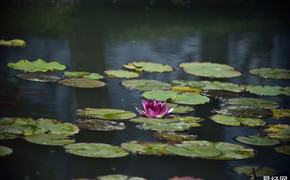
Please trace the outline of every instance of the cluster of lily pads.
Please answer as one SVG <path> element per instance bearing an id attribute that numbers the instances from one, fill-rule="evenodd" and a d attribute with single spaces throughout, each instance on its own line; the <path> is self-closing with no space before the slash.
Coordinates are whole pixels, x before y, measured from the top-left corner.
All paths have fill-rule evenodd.
<path id="1" fill-rule="evenodd" d="M 0 139 L 10 139 L 20 137 L 30 142 L 45 145 L 62 145 L 66 152 L 80 156 L 100 158 L 114 158 L 127 156 L 130 152 L 134 154 L 155 155 L 174 155 L 215 160 L 227 160 L 251 158 L 255 156 L 254 149 L 240 145 L 224 142 L 212 142 L 204 140 L 196 140 L 196 136 L 179 132 L 188 130 L 194 127 L 199 127 L 203 119 L 198 117 L 174 115 L 169 117 L 161 118 L 136 117 L 135 113 L 118 109 L 87 108 L 77 110 L 77 116 L 83 117 L 74 124 L 61 122 L 49 119 L 42 119 L 34 120 L 30 118 L 0 118 Z M 290 118 L 290 109 L 279 109 L 279 103 L 263 99 L 242 97 L 243 91 L 258 95 L 273 96 L 281 95 L 290 96 L 290 87 L 241 85 L 217 81 L 192 81 L 176 80 L 168 82 L 163 82 L 155 80 L 133 79 L 141 76 L 143 72 L 173 72 L 172 66 L 149 62 L 132 62 L 117 70 L 108 70 L 104 72 L 108 77 L 117 78 L 125 78 L 131 80 L 124 80 L 120 83 L 130 90 L 139 90 L 144 98 L 151 100 L 167 101 L 167 108 L 173 107 L 173 114 L 185 114 L 194 111 L 193 107 L 184 105 L 196 105 L 208 103 L 212 97 L 220 97 L 226 100 L 226 106 L 214 111 L 216 114 L 211 117 L 214 122 L 224 125 L 233 126 L 264 127 L 265 136 L 255 135 L 235 137 L 235 140 L 244 144 L 260 146 L 272 146 L 280 144 L 280 141 L 290 141 L 290 126 L 286 124 L 269 124 L 266 128 L 267 122 L 261 118 L 273 117 L 278 118 Z M 99 80 L 104 78 L 101 74 L 77 71 L 68 71 L 64 73 L 64 78 L 51 74 L 51 72 L 65 70 L 66 66 L 53 62 L 48 63 L 39 59 L 33 62 L 26 60 L 21 60 L 16 63 L 8 63 L 8 67 L 25 72 L 16 76 L 27 80 L 45 82 L 58 82 L 67 86 L 86 88 L 104 87 L 105 83 Z M 128 120 L 133 123 L 137 123 L 140 129 L 154 131 L 154 136 L 169 141 L 165 143 L 133 141 L 125 142 L 118 146 L 100 143 L 75 143 L 72 136 L 79 132 L 79 128 L 99 131 L 122 130 L 126 128 L 124 121 L 117 124 L 116 120 Z M 187 73 L 198 76 L 214 78 L 228 78 L 241 76 L 241 73 L 230 66 L 221 64 L 205 62 L 191 62 L 178 65 Z M 248 71 L 254 75 L 265 78 L 280 79 L 290 79 L 290 70 L 262 68 Z M 241 174 L 247 174 L 249 168 L 255 169 L 256 173 L 264 171 L 265 167 L 246 167 L 236 167 L 234 171 Z M 290 145 L 284 145 L 275 148 L 276 152 L 290 155 Z M 12 153 L 11 149 L 0 145 L 0 156 Z M 127 177 L 124 179 L 133 179 Z M 270 169 L 273 173 L 275 170 Z"/>

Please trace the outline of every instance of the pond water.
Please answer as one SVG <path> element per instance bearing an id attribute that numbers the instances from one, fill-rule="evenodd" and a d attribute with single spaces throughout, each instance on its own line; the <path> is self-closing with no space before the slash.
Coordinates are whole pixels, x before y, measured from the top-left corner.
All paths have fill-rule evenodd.
<path id="1" fill-rule="evenodd" d="M 17 99 L 17 103 L 8 103 L 4 100 L 0 105 L 0 117 L 17 117 L 48 118 L 74 123 L 79 117 L 75 115 L 77 109 L 89 107 L 98 108 L 113 108 L 127 110 L 137 113 L 135 107 L 141 108 L 141 91 L 134 91 L 127 89 L 120 84 L 122 79 L 108 78 L 103 72 L 110 69 L 121 69 L 124 64 L 135 61 L 148 61 L 171 65 L 175 71 L 168 73 L 144 73 L 139 79 L 151 79 L 166 82 L 173 80 L 216 80 L 240 84 L 289 86 L 289 81 L 262 79 L 247 73 L 250 69 L 262 67 L 281 68 L 290 68 L 290 40 L 289 21 L 282 7 L 275 6 L 235 5 L 230 6 L 222 5 L 158 6 L 135 6 L 53 3 L 55 4 L 0 4 L 0 39 L 24 39 L 28 45 L 24 48 L 0 47 L 0 65 L 1 77 L 0 99 Z M 43 179 L 94 178 L 101 175 L 120 174 L 143 177 L 149 180 L 164 180 L 176 176 L 191 176 L 203 178 L 207 180 L 219 179 L 234 180 L 249 180 L 249 177 L 234 174 L 232 168 L 242 165 L 257 165 L 271 167 L 278 170 L 281 175 L 289 175 L 290 160 L 289 156 L 276 153 L 273 146 L 265 147 L 245 145 L 255 149 L 256 156 L 250 159 L 227 161 L 210 160 L 175 156 L 155 156 L 132 154 L 122 158 L 105 159 L 81 157 L 65 153 L 63 147 L 44 146 L 33 144 L 20 138 L 13 140 L 1 140 L 0 144 L 10 147 L 15 151 L 10 155 L 0 158 L 0 179 Z M 5 65 L 9 62 L 16 62 L 22 59 L 33 61 L 39 58 L 49 61 L 57 61 L 67 66 L 69 71 L 82 71 L 95 72 L 104 75 L 106 86 L 101 88 L 87 89 L 67 87 L 57 83 L 40 83 L 23 80 L 16 77 L 18 73 Z M 242 144 L 234 140 L 234 136 L 255 135 L 259 130 L 248 127 L 233 127 L 217 124 L 210 119 L 213 109 L 218 109 L 222 104 L 217 100 L 211 99 L 210 103 L 193 106 L 195 111 L 186 115 L 198 116 L 205 119 L 200 126 L 184 132 L 198 136 L 199 140 L 219 141 Z M 92 142 L 119 145 L 124 142 L 135 140 L 150 142 L 165 142 L 153 136 L 153 132 L 138 129 L 135 124 L 125 120 L 126 129 L 121 131 L 105 132 L 82 130 L 74 136 L 76 142 Z M 203 78 L 185 73 L 178 65 L 185 62 L 210 62 L 227 64 L 236 68 L 243 75 L 237 78 L 219 79 Z M 10 95 L 6 92 L 16 88 L 32 88 L 44 91 L 42 95 Z M 281 108 L 289 108 L 289 97 L 284 96 L 274 97 L 266 96 L 262 98 L 278 102 Z M 289 123 L 288 121 L 266 118 L 267 123 Z M 244 92 L 243 96 L 258 97 Z M 62 76 L 62 72 L 56 74 Z"/>

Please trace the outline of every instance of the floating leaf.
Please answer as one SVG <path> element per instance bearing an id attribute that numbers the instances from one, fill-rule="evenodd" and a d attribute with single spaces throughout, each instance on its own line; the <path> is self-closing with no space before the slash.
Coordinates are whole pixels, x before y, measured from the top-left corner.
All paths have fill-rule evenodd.
<path id="1" fill-rule="evenodd" d="M 76 144 L 71 144 L 64 146 L 66 152 L 76 155 L 88 157 L 103 158 L 114 158 L 127 156 L 129 153 L 121 148 L 120 147 L 107 144 L 99 143 L 74 143 Z"/>
<path id="2" fill-rule="evenodd" d="M 24 47 L 26 46 L 26 42 L 23 40 L 18 39 L 14 39 L 12 40 L 7 41 L 3 40 L 0 40 L 0 45 L 16 47 L 21 46 L 19 47 Z"/>
<path id="3" fill-rule="evenodd" d="M 81 120 L 77 120 L 76 125 L 81 128 L 84 129 L 100 131 L 108 131 L 121 130 L 125 129 L 125 124 L 123 123 L 117 123 L 113 121 L 102 120 L 96 119 L 79 119 Z"/>
<path id="4" fill-rule="evenodd" d="M 192 81 L 176 80 L 172 80 L 174 81 L 170 81 L 170 84 L 173 86 L 187 87 L 190 86 L 188 87 L 201 88 L 205 86 L 205 84 L 204 83 L 197 81 Z"/>
<path id="5" fill-rule="evenodd" d="M 290 109 L 272 109 L 273 116 L 278 119 L 283 118 L 290 118 Z"/>
<path id="6" fill-rule="evenodd" d="M 259 77 L 265 78 L 276 79 L 290 79 L 290 70 L 284 69 L 279 69 L 275 68 L 277 69 L 269 68 L 260 68 L 256 69 L 253 69 L 249 71 L 250 73 Z"/>
<path id="7" fill-rule="evenodd" d="M 64 135 L 48 134 L 38 134 L 36 135 L 26 136 L 25 139 L 30 142 L 33 143 L 43 145 L 59 146 L 62 145 L 70 144 L 76 142 L 72 139 L 69 139 L 68 137 Z"/>
<path id="8" fill-rule="evenodd" d="M 189 93 L 196 94 L 200 94 L 201 90 L 200 88 L 187 87 L 173 86 L 174 87 L 170 90 L 172 91 L 180 93 Z"/>
<path id="9" fill-rule="evenodd" d="M 247 91 L 254 94 L 268 96 L 274 96 L 283 95 L 290 96 L 290 87 L 273 86 L 260 86 L 248 85 L 246 86 L 245 86 Z"/>
<path id="10" fill-rule="evenodd" d="M 16 134 L 18 135 L 22 134 L 22 130 L 19 130 L 19 129 L 7 126 L 3 125 L 5 126 L 0 126 L 0 133 Z"/>
<path id="11" fill-rule="evenodd" d="M 16 63 L 8 63 L 7 66 L 15 70 L 18 70 L 28 72 L 39 72 L 56 71 L 60 71 L 66 69 L 66 66 L 61 64 L 57 62 L 50 62 L 48 63 L 41 59 L 38 59 L 38 60 L 31 62 L 27 60 L 21 60 Z"/>
<path id="12" fill-rule="evenodd" d="M 103 72 L 109 76 L 107 77 L 118 78 L 125 78 L 129 79 L 136 78 L 140 76 L 141 75 L 135 72 L 124 70 L 107 70 Z"/>
<path id="13" fill-rule="evenodd" d="M 250 136 L 239 136 L 235 138 L 238 141 L 245 144 L 261 146 L 272 146 L 276 145 L 280 143 L 280 141 L 276 139 L 273 139 L 267 136 L 261 136 L 254 135 Z"/>
<path id="14" fill-rule="evenodd" d="M 77 114 L 81 116 L 82 116 L 90 118 L 98 118 L 112 120 L 117 120 L 128 119 L 132 118 L 136 116 L 136 114 L 129 111 L 127 111 L 116 109 L 106 109 L 90 108 L 87 108 L 83 109 L 79 109 Z"/>
<path id="15" fill-rule="evenodd" d="M 45 73 L 39 73 L 35 72 L 37 73 L 23 73 L 16 75 L 19 79 L 20 78 L 26 80 L 40 82 L 56 82 L 60 80 L 61 80 L 61 78 L 57 76 Z"/>
<path id="16" fill-rule="evenodd" d="M 233 99 L 228 99 L 228 104 L 232 105 L 245 106 L 249 106 L 257 108 L 270 109 L 279 107 L 279 103 L 272 101 L 263 99 L 253 98 L 231 98 Z"/>
<path id="17" fill-rule="evenodd" d="M 173 71 L 172 67 L 168 65 L 158 64 L 160 63 L 146 62 L 133 62 L 123 66 L 126 69 L 135 71 L 140 72 L 144 71 L 149 72 L 158 72 L 160 73 L 165 72 L 169 72 Z"/>
<path id="18" fill-rule="evenodd" d="M 40 119 L 36 121 L 35 122 L 36 127 L 41 129 L 42 131 L 47 132 L 51 134 L 58 135 L 66 135 L 68 136 L 73 135 L 79 132 L 79 128 L 77 126 L 70 123 L 61 123 L 55 120 L 49 119 Z"/>
<path id="19" fill-rule="evenodd" d="M 232 67 L 224 64 L 220 64 L 207 62 L 199 63 L 201 62 L 192 62 L 188 63 L 182 63 L 178 66 L 181 68 L 187 73 L 199 76 L 206 77 L 224 78 L 228 78 L 241 76 L 241 73 L 237 71 Z"/>
<path id="20" fill-rule="evenodd" d="M 98 180 L 146 180 L 146 179 L 139 177 L 131 177 L 124 175 L 114 174 L 116 175 L 109 175 L 97 177 L 100 179 Z"/>
<path id="21" fill-rule="evenodd" d="M 219 98 L 217 99 L 221 98 L 226 99 L 237 97 L 241 96 L 240 95 L 239 93 L 230 91 L 222 90 L 205 90 L 201 92 L 201 95 L 213 98 Z"/>
<path id="22" fill-rule="evenodd" d="M 142 94 L 142 95 L 144 98 L 154 100 L 152 99 L 156 99 L 158 101 L 164 101 L 168 100 L 175 103 L 180 104 L 185 104 L 192 105 L 203 104 L 209 102 L 210 99 L 204 96 L 198 95 L 197 94 L 185 93 L 180 94 L 176 92 L 168 91 L 147 91 Z"/>
<path id="23" fill-rule="evenodd" d="M 0 157 L 3 156 L 5 156 L 10 154 L 14 151 L 10 148 L 5 146 L 0 145 Z"/>
<path id="24" fill-rule="evenodd" d="M 164 82 L 153 80 L 149 80 L 142 79 L 138 80 L 126 80 L 121 82 L 122 85 L 130 89 L 134 89 L 147 91 L 154 90 L 169 90 L 173 87 L 169 84 Z"/>
<path id="25" fill-rule="evenodd" d="M 4 118 L 0 118 L 0 125 L 9 125 L 14 123 L 16 121 L 12 118 L 2 117 Z"/>
<path id="26" fill-rule="evenodd" d="M 105 86 L 105 83 L 101 81 L 91 79 L 79 78 L 71 78 L 67 79 L 63 79 L 58 82 L 66 86 L 68 86 L 82 88 L 97 88 Z"/>
<path id="27" fill-rule="evenodd" d="M 284 146 L 276 147 L 275 148 L 276 152 L 282 153 L 288 155 L 290 155 L 290 145 L 282 145 Z"/>
<path id="28" fill-rule="evenodd" d="M 172 107 L 174 109 L 171 113 L 177 114 L 188 113 L 194 111 L 194 108 L 187 106 L 183 106 L 175 104 L 169 103 L 167 103 L 166 106 L 166 108 Z"/>
<path id="29" fill-rule="evenodd" d="M 92 73 L 80 71 L 68 71 L 63 74 L 67 77 L 74 78 L 84 78 L 97 80 L 105 78 L 103 76 L 97 73 Z"/>
<path id="30" fill-rule="evenodd" d="M 97 73 L 91 73 L 87 75 L 82 76 L 84 77 L 82 78 L 97 80 L 99 80 L 105 78 L 101 75 Z"/>
<path id="31" fill-rule="evenodd" d="M 265 129 L 266 132 L 269 132 L 268 136 L 270 136 L 270 137 L 282 140 L 290 140 L 290 125 L 284 124 L 279 124 L 273 125 L 275 124 L 271 124 L 270 123 L 269 128 Z"/>
<path id="32" fill-rule="evenodd" d="M 131 141 L 129 142 L 123 143 L 122 142 L 121 147 L 127 150 L 128 151 L 139 154 L 152 155 L 166 155 L 170 153 L 166 151 L 165 148 L 168 145 L 166 144 L 157 142 L 151 143 L 147 142 L 135 141 Z"/>
<path id="33" fill-rule="evenodd" d="M 185 140 L 195 140 L 196 138 L 196 136 L 195 135 L 183 134 L 175 132 L 154 132 L 154 134 L 153 135 L 158 138 L 163 139 L 168 141 L 181 142 Z"/>
<path id="34" fill-rule="evenodd" d="M 271 168 L 267 167 L 251 166 L 238 166 L 233 169 L 236 173 L 244 175 L 253 177 L 254 176 L 253 171 L 254 170 L 256 177 L 273 176 L 278 174 L 279 173 L 275 170 Z"/>
<path id="35" fill-rule="evenodd" d="M 252 127 L 260 126 L 264 126 L 266 125 L 266 121 L 263 120 L 258 118 L 247 118 L 237 117 L 225 115 L 215 115 L 210 118 L 214 121 L 214 122 L 225 125 L 234 126 L 240 126 L 242 125 Z"/>
<path id="36" fill-rule="evenodd" d="M 214 111 L 217 112 L 217 113 L 232 116 L 237 117 L 254 118 L 266 118 L 272 116 L 272 112 L 270 110 L 266 109 L 257 108 L 246 106 L 228 106 Z"/>
<path id="37" fill-rule="evenodd" d="M 18 138 L 18 136 L 11 134 L 2 133 L 0 129 L 0 140 L 9 139 L 13 139 Z"/>
<path id="38" fill-rule="evenodd" d="M 204 90 L 224 90 L 234 92 L 243 92 L 245 89 L 246 88 L 240 85 L 226 82 L 214 81 L 201 81 L 204 85 L 205 83 L 205 87 L 201 88 Z"/>

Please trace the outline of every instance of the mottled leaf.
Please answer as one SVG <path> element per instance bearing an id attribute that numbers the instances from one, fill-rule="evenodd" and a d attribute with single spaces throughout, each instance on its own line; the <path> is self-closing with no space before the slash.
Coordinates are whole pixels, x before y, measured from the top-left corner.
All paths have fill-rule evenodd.
<path id="1" fill-rule="evenodd" d="M 276 152 L 282 153 L 283 154 L 290 155 L 290 145 L 282 145 L 284 146 L 276 147 L 275 148 Z"/>
<path id="2" fill-rule="evenodd" d="M 78 119 L 76 123 L 77 126 L 83 129 L 93 130 L 100 131 L 108 131 L 121 130 L 125 129 L 125 124 L 123 123 L 119 123 L 112 121 L 103 120 L 95 119 Z"/>
<path id="3" fill-rule="evenodd" d="M 197 136 L 188 134 L 173 132 L 154 132 L 154 134 L 153 135 L 158 138 L 163 139 L 168 141 L 181 142 L 185 140 L 195 140 Z"/>
<path id="4" fill-rule="evenodd" d="M 238 166 L 233 169 L 236 173 L 244 175 L 253 177 L 254 175 L 253 170 L 254 170 L 256 177 L 273 176 L 278 174 L 279 173 L 275 170 L 271 168 L 267 167 L 251 166 Z"/>
<path id="5" fill-rule="evenodd" d="M 216 81 L 201 81 L 201 83 L 205 84 L 205 87 L 202 87 L 203 90 L 222 90 L 234 92 L 243 92 L 245 89 L 246 88 L 240 85 L 226 82 Z"/>
<path id="6" fill-rule="evenodd" d="M 271 124 L 270 123 L 269 128 L 265 129 L 266 132 L 268 132 L 268 136 L 270 136 L 270 137 L 282 140 L 290 140 L 290 125 L 286 124 L 279 124 L 273 125 L 275 124 Z"/>
<path id="7" fill-rule="evenodd" d="M 290 79 L 290 70 L 285 69 L 269 68 L 260 68 L 256 69 L 253 69 L 249 71 L 250 73 L 259 77 L 273 79 Z"/>
<path id="8" fill-rule="evenodd" d="M 228 106 L 214 111 L 220 114 L 232 116 L 237 117 L 254 118 L 265 118 L 270 117 L 272 116 L 272 112 L 270 110 L 266 109 L 257 108 L 246 106 Z"/>
<path id="9" fill-rule="evenodd" d="M 197 81 L 192 81 L 176 80 L 172 80 L 174 81 L 170 81 L 170 84 L 173 86 L 188 87 L 201 88 L 205 86 L 205 84 L 201 82 Z"/>
<path id="10" fill-rule="evenodd" d="M 0 40 L 0 45 L 2 45 L 10 47 L 10 46 L 13 47 L 24 47 L 26 46 L 26 42 L 24 40 L 18 39 L 13 39 L 8 41 L 4 40 Z"/>
<path id="11" fill-rule="evenodd" d="M 167 144 L 156 142 L 152 143 L 148 142 L 135 141 L 131 141 L 129 142 L 123 143 L 122 142 L 121 147 L 127 150 L 128 151 L 139 154 L 152 155 L 166 155 L 170 153 L 166 151 L 165 148 L 167 145 Z"/>
<path id="12" fill-rule="evenodd" d="M 171 113 L 177 114 L 188 113 L 194 111 L 194 108 L 193 108 L 189 106 L 183 106 L 175 104 L 169 103 L 167 103 L 166 106 L 166 108 L 172 107 L 174 109 Z"/>
<path id="13" fill-rule="evenodd" d="M 273 116 L 278 119 L 283 118 L 290 118 L 290 109 L 272 109 Z"/>
<path id="14" fill-rule="evenodd" d="M 79 78 L 71 78 L 67 79 L 63 79 L 58 82 L 66 86 L 68 86 L 82 88 L 97 88 L 105 86 L 105 83 L 101 81 L 91 79 Z"/>

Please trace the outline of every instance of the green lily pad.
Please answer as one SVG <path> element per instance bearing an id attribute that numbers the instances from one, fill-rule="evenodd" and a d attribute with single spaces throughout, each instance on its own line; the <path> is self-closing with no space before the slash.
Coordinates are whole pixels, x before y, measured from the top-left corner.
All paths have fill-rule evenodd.
<path id="1" fill-rule="evenodd" d="M 282 153 L 283 154 L 290 155 L 290 145 L 282 145 L 284 146 L 276 147 L 275 148 L 276 152 Z"/>
<path id="2" fill-rule="evenodd" d="M 278 119 L 283 118 L 290 118 L 290 109 L 272 109 L 273 116 Z"/>
<path id="3" fill-rule="evenodd" d="M 127 156 L 129 153 L 118 146 L 108 145 L 110 144 L 96 143 L 74 143 L 76 144 L 71 144 L 64 146 L 64 147 L 66 151 L 67 152 L 75 155 L 88 157 L 103 158 L 114 158 Z"/>
<path id="4" fill-rule="evenodd" d="M 40 82 L 56 82 L 60 80 L 61 80 L 61 78 L 57 76 L 45 73 L 33 72 L 35 73 L 23 73 L 16 75 L 18 78 L 31 81 Z"/>
<path id="5" fill-rule="evenodd" d="M 112 121 L 103 120 L 95 119 L 79 119 L 81 120 L 77 120 L 76 125 L 81 128 L 84 129 L 100 131 L 108 131 L 121 130 L 125 129 L 125 124 L 123 123 L 119 123 Z"/>
<path id="6" fill-rule="evenodd" d="M 254 170 L 256 177 L 273 176 L 278 174 L 278 172 L 274 169 L 267 167 L 251 166 L 238 166 L 233 169 L 234 171 L 235 172 L 239 174 L 253 177 L 254 176 L 253 171 Z"/>
<path id="7" fill-rule="evenodd" d="M 273 86 L 260 86 L 248 85 L 244 87 L 246 87 L 246 91 L 247 91 L 251 93 L 263 96 L 274 96 L 283 95 L 290 96 L 290 87 Z"/>
<path id="8" fill-rule="evenodd" d="M 97 73 L 92 73 L 80 71 L 68 71 L 63 74 L 67 77 L 74 78 L 84 78 L 98 80 L 105 78 L 103 76 Z"/>
<path id="9" fill-rule="evenodd" d="M 279 107 L 279 103 L 272 101 L 263 99 L 253 98 L 231 98 L 233 99 L 228 99 L 228 104 L 232 105 L 247 106 L 255 107 L 256 108 L 271 109 Z"/>
<path id="10" fill-rule="evenodd" d="M 116 175 L 111 175 L 101 176 L 97 178 L 100 180 L 146 180 L 145 178 L 137 177 L 130 177 L 126 175 L 114 174 Z"/>
<path id="11" fill-rule="evenodd" d="M 196 136 L 194 135 L 180 133 L 174 132 L 154 132 L 154 134 L 153 134 L 155 137 L 169 141 L 177 142 L 181 142 L 187 140 L 195 140 L 196 138 Z"/>
<path id="12" fill-rule="evenodd" d="M 220 155 L 216 157 L 207 158 L 205 159 L 222 160 L 234 160 L 250 158 L 255 156 L 254 149 L 248 148 L 244 146 L 239 145 L 225 142 L 218 142 L 202 141 L 198 141 L 194 140 L 196 141 L 183 141 L 182 144 L 195 145 L 209 147 L 214 148 L 222 153 Z"/>
<path id="13" fill-rule="evenodd" d="M 91 73 L 87 75 L 82 76 L 84 77 L 82 78 L 97 80 L 103 79 L 105 77 L 97 73 Z"/>
<path id="14" fill-rule="evenodd" d="M 79 128 L 77 126 L 70 123 L 61 123 L 55 120 L 49 119 L 38 119 L 35 123 L 36 127 L 41 129 L 42 131 L 47 132 L 54 135 L 66 135 L 68 136 L 73 135 L 79 132 Z"/>
<path id="15" fill-rule="evenodd" d="M 26 46 L 26 42 L 23 40 L 18 39 L 14 39 L 12 40 L 7 41 L 3 40 L 0 40 L 0 45 L 2 45 L 10 47 L 10 46 L 15 47 L 19 47 L 17 46 L 21 47 L 25 47 Z"/>
<path id="16" fill-rule="evenodd" d="M 225 90 L 205 90 L 201 92 L 201 95 L 217 99 L 223 98 L 224 99 L 226 99 L 240 97 L 240 94 L 239 93 Z"/>
<path id="17" fill-rule="evenodd" d="M 212 120 L 217 123 L 230 126 L 240 126 L 242 125 L 252 127 L 260 126 L 264 126 L 266 125 L 266 121 L 263 120 L 258 118 L 247 118 L 237 117 L 225 115 L 215 115 L 211 117 Z"/>
<path id="18" fill-rule="evenodd" d="M 109 76 L 107 77 L 118 78 L 124 78 L 129 79 L 136 78 L 140 76 L 140 74 L 135 72 L 124 70 L 107 70 L 103 72 Z"/>
<path id="19" fill-rule="evenodd" d="M 159 64 L 160 63 L 146 62 L 133 62 L 123 66 L 125 69 L 132 70 L 138 72 L 146 71 L 147 72 L 157 72 L 161 73 L 165 72 L 169 72 L 173 71 L 173 68 L 171 66 L 167 65 Z"/>
<path id="20" fill-rule="evenodd" d="M 169 90 L 173 87 L 169 84 L 164 82 L 153 80 L 149 80 L 142 79 L 138 80 L 126 80 L 121 82 L 122 85 L 130 89 L 134 89 L 147 91 L 154 90 Z"/>
<path id="21" fill-rule="evenodd" d="M 27 60 L 21 60 L 16 63 L 8 63 L 7 66 L 15 70 L 18 70 L 28 72 L 39 72 L 56 71 L 61 71 L 67 68 L 65 67 L 67 66 L 61 64 L 57 62 L 50 62 L 48 63 L 41 59 L 38 59 L 38 60 L 31 62 Z"/>
<path id="22" fill-rule="evenodd" d="M 131 141 L 129 142 L 123 143 L 122 142 L 121 147 L 127 150 L 128 151 L 139 154 L 152 155 L 166 155 L 170 153 L 166 151 L 165 148 L 168 145 L 166 144 L 157 142 L 151 143 L 147 142 L 135 141 Z"/>
<path id="23" fill-rule="evenodd" d="M 270 138 L 275 138 L 281 140 L 290 140 L 290 125 L 286 124 L 279 124 L 273 125 L 275 124 L 271 124 L 270 123 L 269 128 L 265 129 L 266 132 L 268 132 L 268 136 L 272 137 Z"/>
<path id="24" fill-rule="evenodd" d="M 69 139 L 69 137 L 63 135 L 49 134 L 38 134 L 36 135 L 26 136 L 25 139 L 30 142 L 33 143 L 43 145 L 59 146 L 62 145 L 71 144 L 75 142 L 73 139 Z"/>
<path id="25" fill-rule="evenodd" d="M 253 135 L 251 136 L 239 136 L 235 138 L 238 141 L 245 144 L 261 146 L 273 146 L 279 144 L 280 142 L 279 140 L 271 138 L 267 136 L 261 136 Z"/>
<path id="26" fill-rule="evenodd" d="M 226 82 L 214 81 L 201 81 L 201 83 L 205 84 L 205 87 L 201 88 L 204 90 L 224 90 L 234 92 L 243 92 L 245 89 L 246 88 L 240 85 Z"/>
<path id="27" fill-rule="evenodd" d="M 0 157 L 3 156 L 5 156 L 10 154 L 14 151 L 10 148 L 5 146 L 0 145 Z"/>
<path id="28" fill-rule="evenodd" d="M 277 69 L 269 68 L 260 68 L 256 69 L 253 69 L 249 71 L 250 73 L 259 77 L 265 78 L 276 79 L 290 79 L 290 70 L 284 69 L 279 69 L 275 68 Z"/>
<path id="29" fill-rule="evenodd" d="M 105 86 L 105 83 L 101 81 L 91 79 L 79 78 L 71 78 L 67 79 L 63 79 L 58 82 L 66 86 L 68 86 L 82 88 L 97 88 Z"/>
<path id="30" fill-rule="evenodd" d="M 232 116 L 237 117 L 254 118 L 265 118 L 270 117 L 272 116 L 272 112 L 270 110 L 266 109 L 257 108 L 246 106 L 229 106 L 222 108 L 214 111 L 220 114 Z"/>
<path id="31" fill-rule="evenodd" d="M 0 118 L 0 125 L 9 125 L 14 123 L 16 121 L 14 119 L 10 118 L 2 117 L 4 118 Z"/>
<path id="32" fill-rule="evenodd" d="M 3 125 L 5 126 L 0 126 L 0 133 L 4 133 L 13 134 L 19 135 L 22 134 L 22 130 L 19 130 L 19 129 L 7 126 Z"/>
<path id="33" fill-rule="evenodd" d="M 175 103 L 180 104 L 194 105 L 207 103 L 210 99 L 204 96 L 198 95 L 199 94 L 184 93 L 180 94 L 176 92 L 168 91 L 147 91 L 142 94 L 142 95 L 144 98 L 154 100 L 152 99 L 156 99 L 158 101 L 164 101 L 168 100 Z"/>
<path id="34" fill-rule="evenodd" d="M 87 108 L 83 109 L 76 110 L 78 111 L 77 115 L 89 118 L 98 118 L 110 120 L 117 120 L 128 119 L 132 118 L 136 116 L 136 114 L 129 111 L 127 111 L 116 109 L 106 109 L 90 108 Z"/>
<path id="35" fill-rule="evenodd" d="M 11 134 L 2 133 L 0 130 L 0 140 L 10 139 L 14 139 L 19 137 L 18 136 Z"/>
<path id="36" fill-rule="evenodd" d="M 183 106 L 175 104 L 169 103 L 167 103 L 166 106 L 166 108 L 172 107 L 174 109 L 171 113 L 175 114 L 179 114 L 188 113 L 194 111 L 194 108 L 187 106 Z"/>
<path id="37" fill-rule="evenodd" d="M 182 63 L 178 66 L 181 68 L 187 73 L 192 74 L 198 76 L 207 77 L 224 78 L 228 78 L 241 76 L 241 73 L 237 71 L 232 67 L 224 64 L 220 64 L 207 62 L 199 63 L 201 62 L 191 62 L 189 63 Z"/>
<path id="38" fill-rule="evenodd" d="M 204 83 L 197 81 L 190 81 L 178 80 L 175 80 L 168 82 L 173 86 L 187 87 L 190 86 L 188 87 L 201 88 L 205 86 L 205 84 Z"/>
<path id="39" fill-rule="evenodd" d="M 188 86 L 184 87 L 178 86 L 173 86 L 173 87 L 170 91 L 178 92 L 179 94 L 184 93 L 186 93 L 199 94 L 199 96 L 202 90 L 200 88 L 196 88 Z"/>

